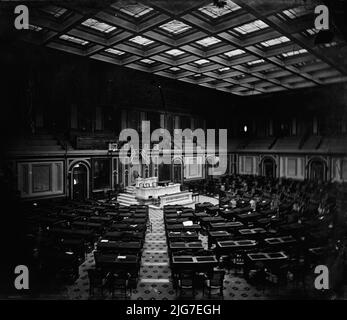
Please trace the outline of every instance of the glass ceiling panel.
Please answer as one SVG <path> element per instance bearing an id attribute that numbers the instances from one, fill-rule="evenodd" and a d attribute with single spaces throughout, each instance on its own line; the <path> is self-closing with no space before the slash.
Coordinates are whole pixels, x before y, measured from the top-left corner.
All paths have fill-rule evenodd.
<path id="1" fill-rule="evenodd" d="M 246 63 L 250 66 L 260 64 L 265 62 L 265 60 L 263 59 L 257 59 L 259 60 L 254 60 Z"/>
<path id="2" fill-rule="evenodd" d="M 60 7 L 52 5 L 48 5 L 50 6 L 43 7 L 41 10 L 57 18 L 61 17 L 66 11 L 67 13 L 67 9 Z"/>
<path id="3" fill-rule="evenodd" d="M 234 30 L 244 35 L 244 34 L 248 34 L 269 27 L 268 25 L 261 20 L 256 20 L 252 22 L 242 25 L 238 27 L 234 28 Z"/>
<path id="4" fill-rule="evenodd" d="M 204 47 L 212 46 L 213 45 L 221 42 L 221 40 L 212 36 L 213 37 L 209 37 L 199 40 L 200 41 L 196 41 L 196 43 Z"/>
<path id="5" fill-rule="evenodd" d="M 63 40 L 75 43 L 83 46 L 88 44 L 90 42 L 82 39 L 67 35 L 61 35 L 59 38 Z"/>
<path id="6" fill-rule="evenodd" d="M 305 53 L 307 53 L 307 50 L 305 49 L 299 49 L 301 50 L 288 51 L 290 52 L 282 53 L 283 58 L 284 57 L 288 57 L 298 55 Z"/>
<path id="7" fill-rule="evenodd" d="M 196 60 L 194 63 L 198 65 L 202 65 L 211 62 L 209 60 L 205 59 L 198 59 L 200 60 Z"/>
<path id="8" fill-rule="evenodd" d="M 229 0 L 225 0 L 226 4 L 222 7 L 220 7 L 216 6 L 213 2 L 208 5 L 198 9 L 201 12 L 210 17 L 214 19 L 218 18 L 230 13 L 238 10 L 242 8 L 241 7 Z"/>
<path id="9" fill-rule="evenodd" d="M 153 8 L 146 6 L 140 3 L 135 3 L 137 4 L 134 4 L 123 6 L 120 7 L 119 10 L 126 14 L 135 18 L 138 18 L 143 16 L 147 14 L 152 11 L 153 11 Z"/>
<path id="10" fill-rule="evenodd" d="M 231 57 L 243 54 L 245 53 L 245 51 L 241 49 L 237 49 L 230 51 L 223 54 L 230 58 Z"/>
<path id="11" fill-rule="evenodd" d="M 229 71 L 230 69 L 230 67 L 224 67 L 217 70 L 222 73 L 223 72 Z"/>
<path id="12" fill-rule="evenodd" d="M 306 31 L 309 35 L 313 35 L 319 32 L 318 31 L 318 30 L 314 28 L 309 28 L 311 29 L 306 29 Z"/>
<path id="13" fill-rule="evenodd" d="M 172 56 L 178 56 L 184 54 L 185 52 L 181 50 L 177 49 L 172 49 L 168 51 L 166 51 L 166 54 L 168 54 Z"/>
<path id="14" fill-rule="evenodd" d="M 91 19 L 88 19 L 86 20 L 81 24 L 87 27 L 91 28 L 104 33 L 109 33 L 115 30 L 117 28 L 114 26 L 112 26 L 106 23 L 98 21 L 98 20 L 89 18 Z"/>
<path id="15" fill-rule="evenodd" d="M 153 43 L 154 43 L 154 41 L 141 36 L 137 36 L 135 37 L 130 39 L 129 41 L 130 41 L 139 45 L 143 46 L 147 46 Z"/>
<path id="16" fill-rule="evenodd" d="M 261 45 L 265 46 L 266 47 L 274 46 L 282 43 L 288 42 L 291 40 L 285 36 L 283 36 L 276 38 L 272 39 L 262 42 L 261 41 Z"/>
<path id="17" fill-rule="evenodd" d="M 107 52 L 115 55 L 120 56 L 125 54 L 125 52 L 115 49 L 111 48 L 109 48 L 105 50 Z"/>
<path id="18" fill-rule="evenodd" d="M 151 64 L 155 63 L 155 61 L 148 59 L 143 59 L 139 61 L 146 64 Z"/>
<path id="19" fill-rule="evenodd" d="M 42 30 L 42 28 L 38 26 L 30 24 L 29 23 L 29 28 L 30 30 L 38 32 Z"/>
<path id="20" fill-rule="evenodd" d="M 160 28 L 165 30 L 170 33 L 175 34 L 179 34 L 191 29 L 191 26 L 188 25 L 180 21 L 176 20 L 173 20 L 163 25 L 159 26 Z"/>
<path id="21" fill-rule="evenodd" d="M 290 19 L 294 19 L 304 15 L 308 13 L 307 9 L 303 6 L 299 6 L 294 8 L 282 11 L 282 13 Z"/>

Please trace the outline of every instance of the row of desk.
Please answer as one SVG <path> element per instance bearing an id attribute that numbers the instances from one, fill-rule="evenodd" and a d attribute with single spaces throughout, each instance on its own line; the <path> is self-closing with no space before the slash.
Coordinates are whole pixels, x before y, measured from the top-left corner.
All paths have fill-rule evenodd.
<path id="1" fill-rule="evenodd" d="M 115 269 L 122 267 L 126 269 L 134 265 L 135 261 L 137 269 L 139 268 L 143 244 L 147 227 L 148 213 L 148 206 L 137 206 L 123 207 L 116 205 L 110 205 L 106 203 L 100 204 L 94 202 L 91 204 L 75 204 L 71 203 L 64 205 L 40 208 L 34 208 L 28 219 L 30 225 L 41 227 L 42 232 L 40 243 L 40 257 L 45 260 L 45 265 L 49 264 L 52 267 L 67 263 L 73 261 L 74 269 L 78 272 L 78 263 L 83 262 L 87 250 L 96 247 L 95 255 L 97 268 L 109 268 L 112 264 Z M 41 229 L 33 228 L 30 234 L 34 234 Z"/>

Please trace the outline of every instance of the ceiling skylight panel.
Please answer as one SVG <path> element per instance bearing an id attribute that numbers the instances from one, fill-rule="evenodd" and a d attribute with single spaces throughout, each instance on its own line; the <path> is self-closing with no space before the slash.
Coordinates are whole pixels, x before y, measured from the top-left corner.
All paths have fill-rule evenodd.
<path id="1" fill-rule="evenodd" d="M 200 66 L 201 65 L 203 65 L 210 62 L 209 60 L 205 59 L 199 59 L 198 61 L 197 59 L 194 63 Z"/>
<path id="2" fill-rule="evenodd" d="M 226 4 L 222 7 L 218 7 L 213 3 L 198 9 L 201 12 L 205 14 L 214 19 L 217 18 L 221 17 L 225 15 L 238 10 L 242 8 L 241 7 L 229 0 L 225 0 Z"/>
<path id="3" fill-rule="evenodd" d="M 168 54 L 172 56 L 178 56 L 184 54 L 185 52 L 181 50 L 177 49 L 172 49 L 168 51 L 166 51 L 166 54 Z"/>
<path id="4" fill-rule="evenodd" d="M 234 30 L 244 35 L 245 34 L 247 34 L 264 29 L 268 27 L 268 25 L 261 20 L 256 20 L 252 22 L 242 25 L 238 27 L 234 28 Z"/>
<path id="5" fill-rule="evenodd" d="M 290 19 L 295 19 L 308 13 L 305 7 L 303 6 L 299 6 L 301 7 L 297 7 L 282 11 L 282 13 Z"/>
<path id="6" fill-rule="evenodd" d="M 42 28 L 40 27 L 35 25 L 29 24 L 29 29 L 33 31 L 38 32 L 42 30 Z"/>
<path id="7" fill-rule="evenodd" d="M 50 6 L 43 7 L 41 10 L 57 18 L 61 17 L 66 11 L 67 13 L 67 9 L 60 7 L 52 5 L 48 5 Z"/>
<path id="8" fill-rule="evenodd" d="M 175 34 L 179 34 L 191 29 L 191 26 L 188 25 L 180 21 L 176 20 L 173 20 L 163 25 L 159 26 L 160 28 L 165 30 L 170 33 Z"/>
<path id="9" fill-rule="evenodd" d="M 91 18 L 86 20 L 82 23 L 82 25 L 104 33 L 109 33 L 115 30 L 117 28 L 114 26 L 112 26 L 106 23 L 105 23 Z"/>
<path id="10" fill-rule="evenodd" d="M 283 43 L 288 42 L 291 40 L 285 36 L 282 36 L 277 38 L 272 39 L 262 42 L 261 41 L 261 45 L 266 46 L 264 47 L 269 47 L 277 45 Z"/>
<path id="11" fill-rule="evenodd" d="M 129 41 L 130 41 L 139 45 L 143 46 L 147 46 L 153 43 L 154 43 L 154 41 L 144 37 L 140 36 L 136 36 L 136 37 L 130 39 Z"/>
<path id="12" fill-rule="evenodd" d="M 134 4 L 123 6 L 119 9 L 119 10 L 124 13 L 135 18 L 138 18 L 143 16 L 147 14 L 152 11 L 153 11 L 153 8 L 146 6 L 140 3 L 136 3 L 138 4 Z"/>
<path id="13" fill-rule="evenodd" d="M 105 50 L 107 52 L 115 55 L 120 56 L 125 54 L 125 52 L 115 49 L 111 48 L 109 48 Z"/>
<path id="14" fill-rule="evenodd" d="M 196 43 L 202 46 L 206 47 L 211 46 L 220 42 L 221 42 L 221 40 L 212 36 L 210 37 L 209 37 L 202 39 L 198 41 L 196 41 Z"/>
<path id="15" fill-rule="evenodd" d="M 237 49 L 230 51 L 223 54 L 230 58 L 231 57 L 232 57 L 246 53 L 245 52 L 245 51 L 241 49 Z"/>
<path id="16" fill-rule="evenodd" d="M 283 58 L 284 57 L 288 57 L 302 54 L 307 53 L 307 50 L 305 49 L 299 49 L 301 50 L 288 51 L 290 52 L 282 53 Z"/>
<path id="17" fill-rule="evenodd" d="M 256 59 L 258 60 L 254 60 L 246 63 L 250 66 L 260 64 L 265 62 L 265 60 L 263 59 Z"/>
<path id="18" fill-rule="evenodd" d="M 146 64 L 152 64 L 156 62 L 150 59 L 143 59 L 139 61 Z"/>
<path id="19" fill-rule="evenodd" d="M 225 67 L 218 69 L 219 72 L 222 73 L 230 70 L 230 67 Z"/>
<path id="20" fill-rule="evenodd" d="M 67 41 L 84 46 L 88 44 L 90 42 L 82 39 L 67 35 L 61 35 L 59 38 L 63 40 Z"/>

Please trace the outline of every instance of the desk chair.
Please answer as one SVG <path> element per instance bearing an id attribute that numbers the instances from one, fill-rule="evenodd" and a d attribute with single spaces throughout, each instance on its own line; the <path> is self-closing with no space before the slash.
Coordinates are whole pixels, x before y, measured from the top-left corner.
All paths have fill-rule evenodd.
<path id="1" fill-rule="evenodd" d="M 94 295 L 94 289 L 96 288 L 100 289 L 102 297 L 104 296 L 103 291 L 107 285 L 107 279 L 101 271 L 97 269 L 90 269 L 88 270 L 89 284 L 89 295 L 92 296 Z"/>
<path id="2" fill-rule="evenodd" d="M 115 291 L 118 289 L 120 292 L 120 294 L 124 293 L 124 298 L 128 298 L 129 280 L 131 275 L 128 273 L 114 273 L 111 275 L 110 286 L 110 290 L 112 294 L 113 299 L 115 295 Z M 130 292 L 129 299 L 131 296 L 131 288 L 129 291 Z"/>
<path id="3" fill-rule="evenodd" d="M 179 273 L 177 278 L 176 295 L 182 296 L 182 293 L 186 290 L 192 290 L 192 296 L 194 299 L 195 295 L 195 273 L 191 270 L 181 270 Z"/>
<path id="4" fill-rule="evenodd" d="M 215 289 L 219 289 L 219 294 L 223 300 L 224 295 L 223 294 L 223 287 L 225 272 L 224 270 L 218 270 L 214 271 L 210 274 L 205 275 L 205 279 L 203 287 L 203 297 L 205 293 L 205 289 L 207 289 L 209 298 L 211 298 L 211 291 Z"/>

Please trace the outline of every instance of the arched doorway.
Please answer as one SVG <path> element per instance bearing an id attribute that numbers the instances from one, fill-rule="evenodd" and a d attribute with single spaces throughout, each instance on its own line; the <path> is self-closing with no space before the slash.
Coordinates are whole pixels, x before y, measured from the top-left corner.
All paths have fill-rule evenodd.
<path id="1" fill-rule="evenodd" d="M 159 173 L 158 180 L 159 182 L 163 182 L 166 183 L 171 182 L 171 169 L 170 164 L 161 163 L 158 167 L 158 175 Z"/>
<path id="2" fill-rule="evenodd" d="M 313 159 L 315 160 L 311 160 L 309 164 L 309 179 L 315 181 L 325 181 L 326 179 L 326 165 L 324 161 L 320 159 Z"/>
<path id="3" fill-rule="evenodd" d="M 261 171 L 263 176 L 270 178 L 275 178 L 276 176 L 276 164 L 274 159 L 270 157 L 267 157 L 263 159 L 261 163 Z"/>
<path id="4" fill-rule="evenodd" d="M 89 190 L 88 179 L 89 181 L 89 173 L 88 168 L 85 164 L 81 163 L 77 163 L 72 167 L 70 183 L 71 197 L 74 200 L 82 201 L 88 198 Z"/>
<path id="5" fill-rule="evenodd" d="M 183 171 L 182 160 L 180 159 L 174 159 L 173 164 L 173 181 L 174 183 L 178 183 L 183 184 Z"/>

